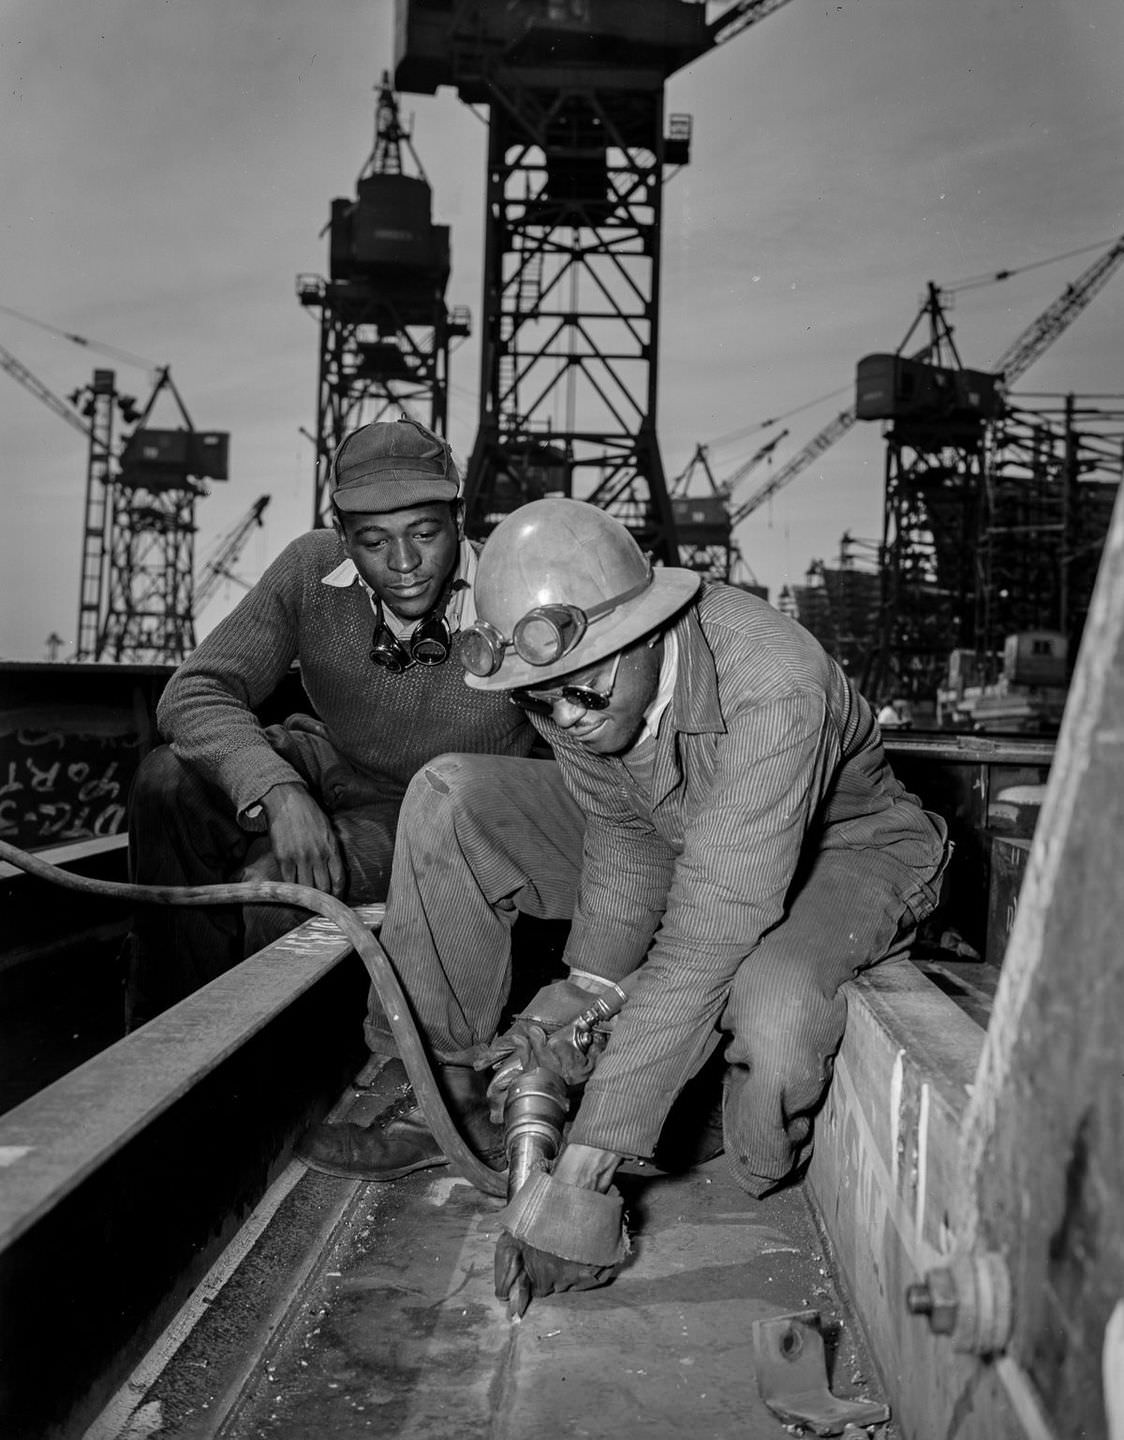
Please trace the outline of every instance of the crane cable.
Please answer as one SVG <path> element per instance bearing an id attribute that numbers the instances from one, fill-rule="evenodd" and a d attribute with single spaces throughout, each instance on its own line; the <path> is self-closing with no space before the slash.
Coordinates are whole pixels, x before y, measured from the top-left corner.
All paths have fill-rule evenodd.
<path id="1" fill-rule="evenodd" d="M 1004 281 L 1017 275 L 1102 249 L 1114 242 L 1111 240 L 1085 246 L 1051 257 L 1017 267 L 1007 268 L 939 286 L 943 293 L 956 293 L 990 284 Z"/>
<path id="2" fill-rule="evenodd" d="M 13 316 L 29 324 L 82 347 L 144 370 L 157 370 L 162 367 L 156 362 L 148 360 L 123 349 L 98 342 L 39 320 L 13 307 L 0 304 L 0 311 Z"/>
<path id="3" fill-rule="evenodd" d="M 778 416 L 768 418 L 718 437 L 708 443 L 707 449 L 715 449 L 743 438 L 757 431 L 770 428 L 804 411 L 850 391 L 853 386 L 845 385 L 794 407 Z"/>

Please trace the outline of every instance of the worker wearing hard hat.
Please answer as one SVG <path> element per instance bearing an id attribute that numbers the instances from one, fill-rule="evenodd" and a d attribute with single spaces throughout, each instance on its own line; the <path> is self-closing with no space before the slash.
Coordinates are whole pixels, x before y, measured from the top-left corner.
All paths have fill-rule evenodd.
<path id="1" fill-rule="evenodd" d="M 527 755 L 535 732 L 503 696 L 466 690 L 458 654 L 474 617 L 472 592 L 477 550 L 462 538 L 458 473 L 448 444 L 410 419 L 369 424 L 347 435 L 334 454 L 329 478 L 336 525 L 301 535 L 286 547 L 253 588 L 176 671 L 161 696 L 156 723 L 169 744 L 152 751 L 141 765 L 130 808 L 130 852 L 133 877 L 146 884 L 202 884 L 234 879 L 278 879 L 306 884 L 359 903 L 384 899 L 398 813 L 408 782 L 423 762 L 448 749 Z M 135 918 L 129 997 L 132 1025 L 139 1024 L 307 917 L 303 912 L 255 905 L 237 910 L 140 907 Z M 293 715 L 283 724 L 264 726 L 257 713 L 295 665 L 317 715 Z"/>
<path id="2" fill-rule="evenodd" d="M 623 1252 L 606 1241 L 605 1226 L 614 1173 L 624 1158 L 652 1157 L 672 1103 L 714 1050 L 724 1045 L 724 1137 L 727 1160 L 743 1188 L 759 1196 L 799 1170 L 811 1152 L 813 1118 L 829 1082 L 847 1011 L 838 987 L 861 970 L 904 948 L 935 902 L 945 854 L 945 828 L 892 776 L 870 708 L 810 634 L 757 597 L 678 568 L 651 568 L 625 527 L 582 501 L 543 499 L 505 518 L 484 545 L 475 585 L 477 616 L 460 652 L 476 695 L 508 692 L 550 743 L 559 767 L 485 757 L 449 756 L 426 765 L 412 783 L 403 807 L 382 937 L 435 1053 L 447 1063 L 490 1063 L 526 1046 L 531 1023 L 549 1035 L 606 992 L 625 1000 L 585 1089 L 556 1167 L 512 1201 L 496 1273 L 500 1294 L 525 1270 L 535 1293 L 604 1281 Z M 542 992 L 506 1035 L 496 1036 L 510 981 L 509 931 L 516 912 L 573 916 L 564 958 L 570 978 Z M 393 1125 L 357 1134 L 353 1172 L 378 1178 L 399 1172 L 408 1137 Z M 442 1163 L 433 1137 L 414 1131 L 417 1163 Z M 574 809 L 585 823 L 582 849 L 575 847 Z"/>

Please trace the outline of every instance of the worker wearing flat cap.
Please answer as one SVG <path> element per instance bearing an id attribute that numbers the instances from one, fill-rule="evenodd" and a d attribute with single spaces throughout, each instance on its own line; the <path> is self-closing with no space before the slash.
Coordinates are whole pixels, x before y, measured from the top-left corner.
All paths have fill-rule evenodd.
<path id="1" fill-rule="evenodd" d="M 493 757 L 453 756 L 428 764 L 411 784 L 403 807 L 382 937 L 436 1056 L 511 1072 L 511 1056 L 557 1063 L 575 1085 L 567 1141 L 550 1173 L 531 1176 L 505 1210 L 497 1263 L 498 1294 L 529 1280 L 532 1293 L 603 1283 L 616 1272 L 626 1253 L 613 1177 L 622 1161 L 652 1158 L 673 1103 L 711 1055 L 724 1065 L 722 1128 L 727 1162 L 742 1188 L 758 1197 L 802 1171 L 846 1020 L 843 982 L 908 946 L 919 922 L 934 909 L 946 855 L 945 828 L 893 777 L 869 706 L 811 635 L 756 596 L 676 567 L 652 569 L 625 526 L 580 500 L 548 499 L 526 505 L 501 522 L 483 546 L 475 589 L 477 616 L 460 652 L 473 695 L 510 694 L 553 748 L 558 768 Z M 510 979 L 509 935 L 516 912 L 571 916 L 563 979 L 545 989 L 498 1035 Z M 573 1020 L 601 997 L 617 1012 L 591 1074 L 574 1063 Z"/>
<path id="2" fill-rule="evenodd" d="M 167 742 L 143 761 L 130 806 L 130 848 L 133 877 L 146 884 L 200 884 L 236 879 L 277 879 L 314 886 L 357 905 L 385 897 L 399 808 L 410 779 L 424 762 L 447 750 L 526 756 L 535 742 L 534 731 L 502 694 L 468 690 L 458 654 L 472 621 L 477 550 L 462 538 L 458 474 L 447 442 L 411 419 L 369 424 L 347 435 L 331 460 L 330 483 L 335 526 L 300 535 L 286 547 L 235 609 L 211 631 L 171 678 L 158 705 L 157 724 Z M 303 912 L 275 907 L 185 909 L 144 906 L 136 912 L 129 992 L 132 1026 L 139 1024 L 307 917 Z M 293 714 L 281 724 L 263 725 L 257 713 L 295 666 L 314 714 Z M 385 1035 L 368 1034 L 376 1050 Z"/>

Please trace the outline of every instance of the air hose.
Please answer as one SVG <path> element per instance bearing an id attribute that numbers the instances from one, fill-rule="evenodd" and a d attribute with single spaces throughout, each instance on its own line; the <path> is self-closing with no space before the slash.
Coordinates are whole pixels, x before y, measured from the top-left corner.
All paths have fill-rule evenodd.
<path id="1" fill-rule="evenodd" d="M 71 873 L 0 839 L 0 859 L 39 878 L 80 893 L 130 902 L 198 906 L 233 904 L 277 904 L 304 908 L 333 922 L 359 954 L 386 1013 L 417 1100 L 434 1135 L 451 1165 L 474 1187 L 491 1196 L 507 1197 L 506 1174 L 486 1166 L 467 1145 L 449 1114 L 404 993 L 386 951 L 349 906 L 333 896 L 310 887 L 286 882 L 261 881 L 194 886 L 153 886 L 97 880 Z"/>

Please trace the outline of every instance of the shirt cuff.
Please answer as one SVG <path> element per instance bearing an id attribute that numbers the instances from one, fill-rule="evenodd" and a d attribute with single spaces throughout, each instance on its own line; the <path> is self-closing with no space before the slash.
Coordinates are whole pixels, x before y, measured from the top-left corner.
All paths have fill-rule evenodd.
<path id="1" fill-rule="evenodd" d="M 623 1001 L 627 999 L 627 995 L 616 981 L 583 969 L 571 967 L 569 971 L 569 978 L 580 987 L 600 994 L 607 992 L 615 994 Z"/>

